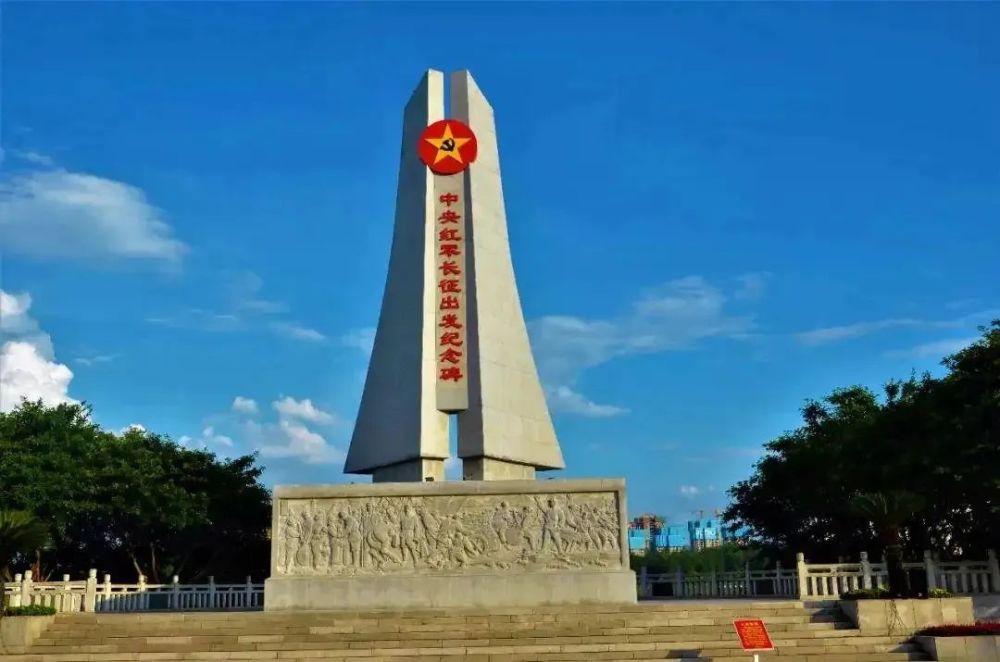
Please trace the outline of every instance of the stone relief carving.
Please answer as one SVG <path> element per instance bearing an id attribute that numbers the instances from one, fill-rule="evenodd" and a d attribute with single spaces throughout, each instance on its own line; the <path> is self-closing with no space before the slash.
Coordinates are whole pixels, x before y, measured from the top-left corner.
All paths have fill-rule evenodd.
<path id="1" fill-rule="evenodd" d="M 276 572 L 280 575 L 335 575 L 399 574 L 441 571 L 473 572 L 491 569 L 555 570 L 577 568 L 622 568 L 619 533 L 621 525 L 615 493 L 593 493 L 534 495 L 488 495 L 413 497 L 366 497 L 281 500 L 275 543 L 277 551 Z"/>

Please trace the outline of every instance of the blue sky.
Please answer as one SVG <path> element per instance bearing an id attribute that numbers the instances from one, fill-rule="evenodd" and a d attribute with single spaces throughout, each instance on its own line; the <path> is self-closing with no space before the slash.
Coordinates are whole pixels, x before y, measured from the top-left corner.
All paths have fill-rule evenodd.
<path id="1" fill-rule="evenodd" d="M 402 106 L 425 68 L 470 69 L 496 109 L 512 248 L 526 318 L 571 476 L 625 476 L 631 511 L 653 510 L 678 520 L 725 504 L 725 488 L 748 475 L 762 443 L 796 425 L 803 400 L 855 382 L 871 386 L 929 368 L 976 335 L 976 325 L 1000 315 L 1000 96 L 997 4 L 389 4 L 5 3 L 2 7 L 2 177 L 0 181 L 5 409 L 18 393 L 89 401 L 99 422 L 115 430 L 132 423 L 227 454 L 260 448 L 269 483 L 345 481 L 341 465 L 363 385 L 370 331 L 376 324 L 390 244 Z"/>

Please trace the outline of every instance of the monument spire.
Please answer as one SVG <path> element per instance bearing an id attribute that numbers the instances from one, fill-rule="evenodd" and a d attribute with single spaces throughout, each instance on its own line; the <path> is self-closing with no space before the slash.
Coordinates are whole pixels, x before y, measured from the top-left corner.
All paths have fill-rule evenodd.
<path id="1" fill-rule="evenodd" d="M 563 461 L 534 363 L 516 285 L 509 246 L 493 110 L 468 71 L 456 72 L 451 77 L 451 119 L 445 123 L 443 73 L 428 70 L 404 110 L 403 134 L 394 231 L 388 278 L 365 388 L 345 467 L 347 473 L 372 473 L 374 481 L 442 480 L 448 451 L 449 414 L 458 414 L 458 454 L 462 459 L 464 480 L 533 479 L 536 470 L 564 468 Z M 430 138 L 423 134 L 439 124 L 443 127 Z"/>

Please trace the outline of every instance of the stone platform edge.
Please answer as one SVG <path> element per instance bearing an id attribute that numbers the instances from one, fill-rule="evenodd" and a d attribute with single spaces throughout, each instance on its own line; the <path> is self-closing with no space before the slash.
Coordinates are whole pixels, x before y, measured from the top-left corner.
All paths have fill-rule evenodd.
<path id="1" fill-rule="evenodd" d="M 346 498 L 357 497 L 483 495 L 562 493 L 617 492 L 624 496 L 625 480 L 620 478 L 603 478 L 599 479 L 560 479 L 469 481 L 462 480 L 431 482 L 365 483 L 351 484 L 282 485 L 274 486 L 274 499 Z"/>
<path id="2" fill-rule="evenodd" d="M 265 581 L 265 611 L 364 609 L 412 609 L 498 607 L 517 607 L 589 604 L 636 604 L 636 576 L 632 570 L 616 570 L 600 571 L 573 571 L 497 574 L 454 574 L 371 576 L 361 578 L 347 577 L 272 577 Z"/>

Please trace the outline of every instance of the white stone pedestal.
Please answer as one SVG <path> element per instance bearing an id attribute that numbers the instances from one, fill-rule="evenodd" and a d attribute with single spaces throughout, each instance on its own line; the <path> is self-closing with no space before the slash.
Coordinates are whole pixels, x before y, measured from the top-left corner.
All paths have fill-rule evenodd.
<path id="1" fill-rule="evenodd" d="M 271 574 L 265 585 L 265 610 L 441 608 L 636 602 L 635 574 L 629 569 L 623 480 L 476 481 L 277 487 L 274 496 Z"/>

